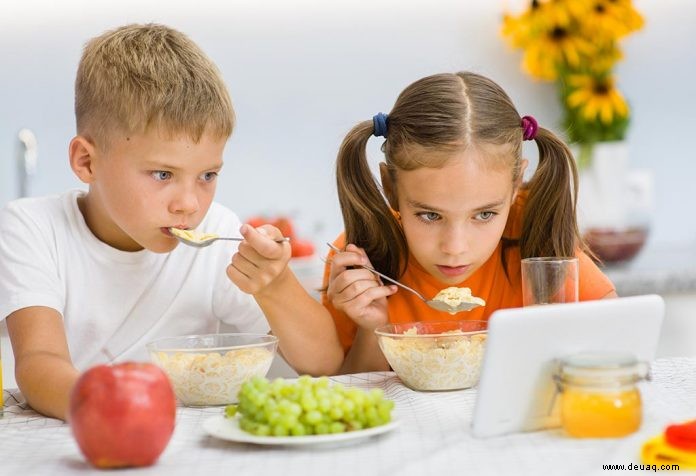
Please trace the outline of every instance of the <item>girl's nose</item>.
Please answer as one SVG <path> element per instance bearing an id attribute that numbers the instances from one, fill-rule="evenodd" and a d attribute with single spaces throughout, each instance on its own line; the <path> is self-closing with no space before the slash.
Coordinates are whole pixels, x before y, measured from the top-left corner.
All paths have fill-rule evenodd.
<path id="1" fill-rule="evenodd" d="M 469 251 L 469 238 L 465 226 L 459 225 L 453 225 L 444 230 L 440 240 L 440 247 L 442 252 L 448 255 L 461 255 Z"/>

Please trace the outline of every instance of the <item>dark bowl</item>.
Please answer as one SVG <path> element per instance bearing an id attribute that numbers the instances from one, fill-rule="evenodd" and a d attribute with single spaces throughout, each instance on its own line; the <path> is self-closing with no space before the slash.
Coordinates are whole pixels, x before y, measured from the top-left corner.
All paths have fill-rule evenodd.
<path id="1" fill-rule="evenodd" d="M 632 227 L 624 229 L 592 228 L 588 229 L 584 234 L 584 238 L 590 248 L 601 262 L 606 263 L 615 263 L 630 260 L 642 249 L 647 239 L 649 232 L 648 228 L 642 227 Z"/>

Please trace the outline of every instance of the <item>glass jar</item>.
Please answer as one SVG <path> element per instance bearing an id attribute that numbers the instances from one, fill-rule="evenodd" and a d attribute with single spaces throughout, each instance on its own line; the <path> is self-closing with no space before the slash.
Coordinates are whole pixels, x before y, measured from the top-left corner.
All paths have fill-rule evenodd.
<path id="1" fill-rule="evenodd" d="M 640 393 L 636 384 L 642 380 L 649 379 L 649 367 L 647 363 L 639 362 L 633 355 L 605 353 L 579 353 L 562 359 L 555 377 L 561 395 L 560 410 L 562 427 L 570 436 L 592 438 L 624 436 L 634 432 L 640 427 L 642 419 L 642 405 Z"/>

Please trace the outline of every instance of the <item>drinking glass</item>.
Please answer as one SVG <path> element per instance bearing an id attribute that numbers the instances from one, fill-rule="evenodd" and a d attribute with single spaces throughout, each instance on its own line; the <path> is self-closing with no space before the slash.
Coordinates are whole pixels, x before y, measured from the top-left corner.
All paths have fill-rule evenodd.
<path id="1" fill-rule="evenodd" d="M 523 306 L 576 302 L 579 300 L 579 288 L 578 281 L 579 269 L 577 257 L 536 257 L 523 259 L 521 264 L 522 280 Z"/>

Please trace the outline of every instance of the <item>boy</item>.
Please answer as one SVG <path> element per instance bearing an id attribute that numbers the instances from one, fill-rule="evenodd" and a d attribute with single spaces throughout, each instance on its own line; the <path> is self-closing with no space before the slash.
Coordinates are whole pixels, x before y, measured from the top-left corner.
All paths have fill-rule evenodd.
<path id="1" fill-rule="evenodd" d="M 126 25 L 95 38 L 86 45 L 78 68 L 75 90 L 77 134 L 69 145 L 70 165 L 77 177 L 89 186 L 88 192 L 73 190 L 56 197 L 22 199 L 9 203 L 0 214 L 0 318 L 6 318 L 15 357 L 15 375 L 28 404 L 45 415 L 66 419 L 70 392 L 80 372 L 97 363 L 119 360 L 147 360 L 144 344 L 162 336 L 215 333 L 220 319 L 242 332 L 265 332 L 269 329 L 261 309 L 268 313 L 271 324 L 283 312 L 278 300 L 293 294 L 297 305 L 321 306 L 307 295 L 287 269 L 290 245 L 273 242 L 281 233 L 272 227 L 257 230 L 242 224 L 233 212 L 212 202 L 225 144 L 233 129 L 235 112 L 217 68 L 187 36 L 162 25 Z M 223 245 L 200 250 L 178 244 L 168 228 L 209 230 L 224 236 L 239 236 L 240 230 L 247 239 L 230 263 L 230 247 Z M 290 336 L 301 347 L 314 337 L 311 331 L 305 336 Z M 288 346 L 286 357 L 292 365 L 294 348 Z M 273 291 L 275 281 L 283 283 L 283 293 Z M 281 324 L 280 340 L 288 332 Z"/>

